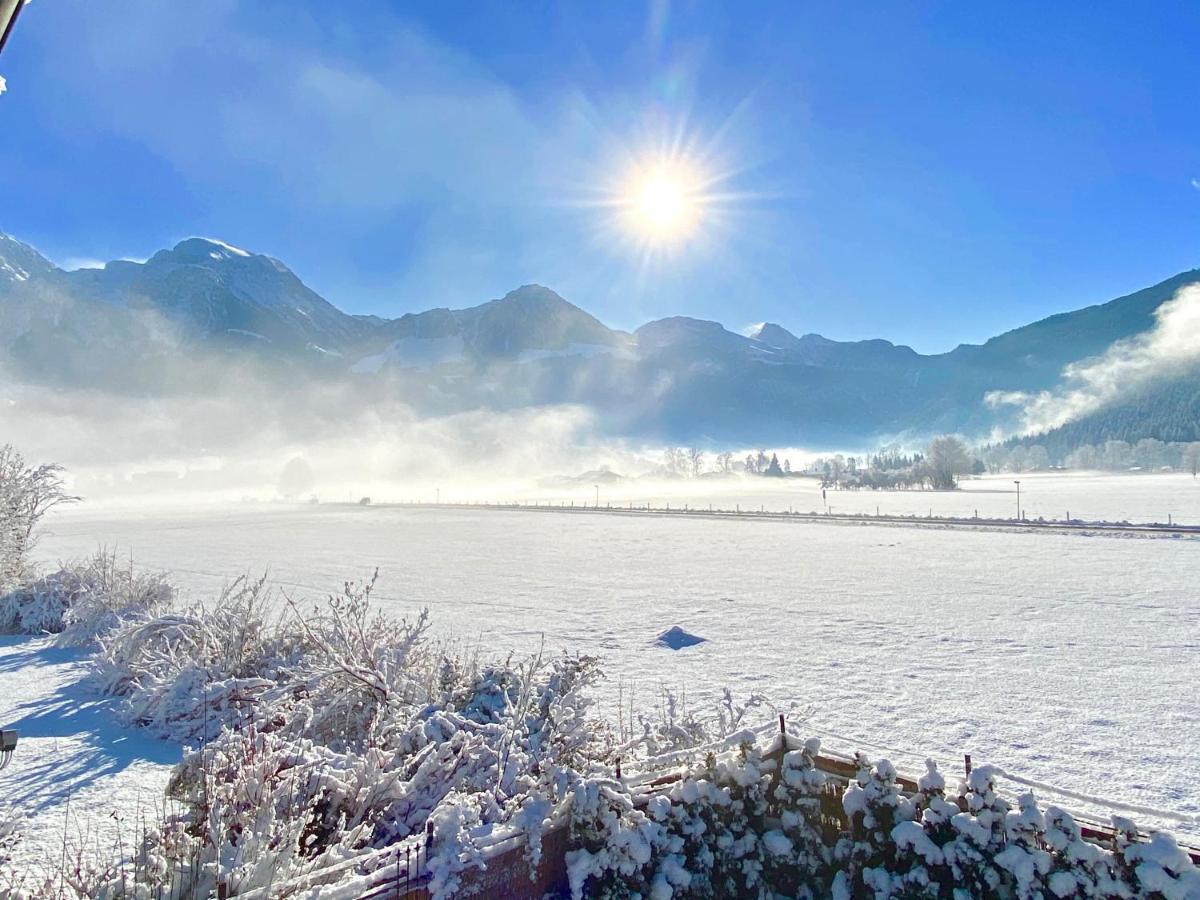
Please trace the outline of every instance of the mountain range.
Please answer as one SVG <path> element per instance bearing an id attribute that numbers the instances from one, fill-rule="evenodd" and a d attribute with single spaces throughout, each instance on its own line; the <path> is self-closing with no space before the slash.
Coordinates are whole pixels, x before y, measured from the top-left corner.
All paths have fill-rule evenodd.
<path id="1" fill-rule="evenodd" d="M 1153 328 L 1156 309 L 1184 285 L 1200 282 L 1200 270 L 1187 271 L 1129 296 L 1043 319 L 976 345 L 962 345 L 944 354 L 924 355 L 884 340 L 836 341 L 766 322 L 747 336 L 714 322 L 679 316 L 652 321 L 630 333 L 612 329 L 545 286 L 525 285 L 498 299 L 460 309 L 433 309 L 392 319 L 347 314 L 309 288 L 281 261 L 208 238 L 189 238 L 143 262 L 113 261 L 98 269 L 62 270 L 25 243 L 0 233 L 0 355 L 13 377 L 47 385 L 144 393 L 205 391 L 191 363 L 235 367 L 242 378 L 335 380 L 358 385 L 364 403 L 374 396 L 398 397 L 419 412 L 446 413 L 481 408 L 510 409 L 556 402 L 590 406 L 605 433 L 630 437 L 689 442 L 842 446 L 953 430 L 975 436 L 1013 424 L 1014 412 L 995 409 L 983 400 L 992 391 L 1033 392 L 1054 388 L 1067 364 L 1101 353 L 1112 344 Z"/>

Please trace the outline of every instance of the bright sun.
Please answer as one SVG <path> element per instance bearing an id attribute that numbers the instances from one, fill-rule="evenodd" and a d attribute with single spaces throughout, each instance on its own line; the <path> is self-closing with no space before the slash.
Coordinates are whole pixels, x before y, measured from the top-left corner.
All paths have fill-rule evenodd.
<path id="1" fill-rule="evenodd" d="M 627 215 L 627 225 L 647 240 L 655 243 L 686 238 L 694 231 L 700 222 L 705 201 L 698 180 L 690 169 L 681 162 L 640 168 L 629 178 L 622 204 Z"/>

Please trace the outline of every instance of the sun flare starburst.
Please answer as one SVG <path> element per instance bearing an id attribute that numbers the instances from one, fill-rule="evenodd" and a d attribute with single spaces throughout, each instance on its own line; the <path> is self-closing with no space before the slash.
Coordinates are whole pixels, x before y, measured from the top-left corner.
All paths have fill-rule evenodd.
<path id="1" fill-rule="evenodd" d="M 702 222 L 706 201 L 699 180 L 687 164 L 672 162 L 639 169 L 632 174 L 621 202 L 630 229 L 647 240 L 657 242 L 684 239 L 690 236 Z"/>
<path id="2" fill-rule="evenodd" d="M 654 125 L 623 136 L 596 130 L 598 150 L 589 162 L 589 171 L 561 190 L 569 205 L 602 214 L 594 218 L 596 242 L 636 265 L 639 280 L 666 266 L 718 268 L 737 264 L 737 247 L 744 241 L 762 236 L 748 216 L 765 194 L 761 192 L 748 193 L 742 185 L 749 167 L 733 142 L 734 129 L 723 126 L 710 136 L 684 123 Z"/>

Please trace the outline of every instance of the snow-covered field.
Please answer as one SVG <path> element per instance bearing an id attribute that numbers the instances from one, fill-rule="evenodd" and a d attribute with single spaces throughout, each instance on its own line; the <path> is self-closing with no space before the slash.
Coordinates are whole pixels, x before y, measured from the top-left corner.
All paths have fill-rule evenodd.
<path id="1" fill-rule="evenodd" d="M 739 698 L 759 691 L 791 715 L 796 731 L 821 734 L 834 747 L 863 749 L 917 772 L 928 755 L 955 769 L 965 751 L 1018 775 L 1076 792 L 1180 814 L 1186 821 L 1135 813 L 1142 825 L 1162 825 L 1200 844 L 1200 709 L 1194 692 L 1200 645 L 1200 541 L 932 530 L 896 527 L 554 515 L 486 510 L 257 506 L 180 510 L 117 510 L 84 506 L 54 513 L 39 553 L 48 561 L 88 554 L 99 544 L 116 545 L 145 567 L 168 569 L 191 595 L 208 596 L 233 575 L 270 569 L 273 580 L 296 598 L 310 598 L 381 569 L 377 599 L 400 614 L 429 606 L 438 629 L 500 656 L 545 646 L 601 654 L 609 676 L 605 701 L 615 718 L 618 692 L 637 709 L 660 705 L 662 687 L 675 690 L 691 709 L 704 712 L 728 685 Z M 0 647 L 0 724 L 15 724 L 24 735 L 17 757 L 0 779 L 4 795 L 37 817 L 25 859 L 54 850 L 69 810 L 101 817 L 116 809 L 128 820 L 158 800 L 167 767 L 179 750 L 117 727 L 81 688 L 79 656 L 10 637 Z M 1034 479 L 1038 493 L 1092 504 L 1101 518 L 1153 518 L 1154 504 L 1175 503 L 1176 518 L 1200 521 L 1200 488 L 1172 476 L 1132 476 L 1107 479 Z M 654 644 L 654 636 L 675 624 L 708 640 L 676 652 Z M 1046 798 L 1101 817 L 1104 812 L 1078 800 L 1046 794 Z M 956 495 L 926 494 L 920 502 L 963 503 Z"/>

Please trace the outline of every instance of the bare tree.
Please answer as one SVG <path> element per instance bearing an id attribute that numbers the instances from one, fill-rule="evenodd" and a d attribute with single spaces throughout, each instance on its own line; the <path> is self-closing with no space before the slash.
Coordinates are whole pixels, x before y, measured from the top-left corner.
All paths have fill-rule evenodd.
<path id="1" fill-rule="evenodd" d="M 687 459 L 689 466 L 691 477 L 699 477 L 703 471 L 705 454 L 703 450 L 696 447 L 692 447 L 687 450 Z"/>
<path id="2" fill-rule="evenodd" d="M 733 469 L 732 452 L 726 451 L 716 456 L 716 463 L 718 471 L 724 474 L 732 473 Z"/>
<path id="3" fill-rule="evenodd" d="M 667 473 L 672 476 L 685 474 L 687 469 L 687 454 L 682 448 L 668 447 L 664 450 L 664 467 Z"/>
<path id="4" fill-rule="evenodd" d="M 68 494 L 65 489 L 62 476 L 64 469 L 57 464 L 29 465 L 11 445 L 0 446 L 0 590 L 10 586 L 27 574 L 30 554 L 36 544 L 38 523 L 49 510 L 63 503 L 76 502 L 79 498 Z"/>
<path id="5" fill-rule="evenodd" d="M 1186 466 L 1195 479 L 1200 471 L 1200 442 L 1192 442 L 1187 445 L 1184 450 L 1184 462 Z"/>
<path id="6" fill-rule="evenodd" d="M 965 444 L 959 439 L 951 435 L 943 435 L 933 440 L 928 449 L 925 460 L 929 479 L 933 488 L 939 490 L 953 490 L 957 485 L 957 476 L 971 471 L 973 461 Z"/>

